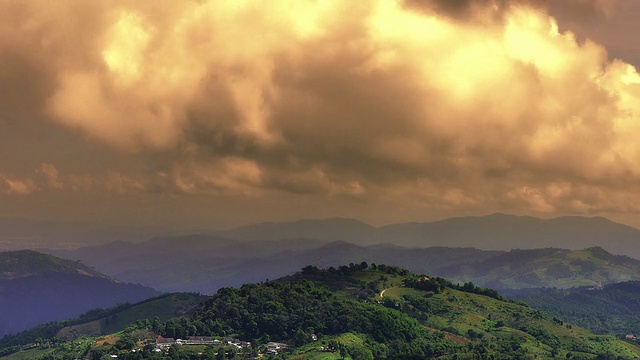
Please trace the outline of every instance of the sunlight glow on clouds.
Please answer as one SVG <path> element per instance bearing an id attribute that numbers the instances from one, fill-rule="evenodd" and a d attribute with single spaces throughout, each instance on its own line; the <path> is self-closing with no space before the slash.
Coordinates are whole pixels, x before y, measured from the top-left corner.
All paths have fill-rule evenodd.
<path id="1" fill-rule="evenodd" d="M 21 26 L 0 26 L 0 58 L 13 53 L 43 67 L 49 79 L 41 84 L 50 92 L 43 110 L 48 119 L 133 156 L 141 152 L 153 153 L 162 166 L 142 179 L 110 177 L 95 180 L 107 189 L 194 194 L 234 194 L 261 197 L 285 192 L 302 195 L 349 196 L 363 200 L 395 196 L 397 200 L 427 204 L 436 209 L 462 208 L 484 210 L 519 209 L 524 211 L 578 213 L 606 211 L 637 211 L 640 149 L 640 77 L 632 65 L 608 59 L 605 48 L 589 40 L 578 42 L 574 33 L 559 31 L 556 21 L 532 1 L 469 1 L 459 9 L 436 0 L 405 3 L 398 1 L 196 1 L 149 3 L 122 0 L 110 3 L 62 1 L 53 9 L 38 2 L 0 4 L 2 17 L 17 18 Z M 84 174 L 55 175 L 49 170 L 50 190 L 95 188 Z M 2 193 L 31 193 L 36 183 L 1 176 Z M 603 11 L 612 6 L 606 2 L 585 2 L 580 6 L 599 6 Z M 59 27 L 55 16 L 66 21 Z"/>

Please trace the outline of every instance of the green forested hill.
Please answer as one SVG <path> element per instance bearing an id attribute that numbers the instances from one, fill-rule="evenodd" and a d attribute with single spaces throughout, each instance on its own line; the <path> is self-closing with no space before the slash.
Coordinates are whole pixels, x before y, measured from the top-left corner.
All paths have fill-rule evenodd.
<path id="1" fill-rule="evenodd" d="M 597 335 L 522 304 L 504 299 L 495 291 L 476 287 L 471 283 L 456 285 L 444 279 L 416 275 L 396 267 L 363 263 L 322 270 L 311 266 L 292 276 L 275 281 L 245 285 L 237 289 L 224 288 L 201 305 L 192 316 L 175 318 L 163 323 L 140 323 L 112 336 L 60 345 L 46 352 L 47 357 L 100 359 L 116 355 L 121 359 L 183 359 L 254 358 L 262 354 L 263 358 L 318 359 L 419 359 L 428 358 L 451 359 L 548 359 L 552 358 L 595 359 L 640 359 L 640 348 L 607 335 Z M 237 338 L 250 341 L 252 345 L 174 345 L 158 352 L 140 341 L 154 333 L 167 337 L 185 339 L 192 335 Z M 266 343 L 276 341 L 289 345 L 287 350 L 268 353 Z"/>
<path id="2" fill-rule="evenodd" d="M 580 286 L 594 286 L 599 283 L 607 284 L 633 280 L 640 280 L 640 261 L 629 257 L 611 254 L 599 247 L 593 247 L 582 250 L 571 250 L 552 248 L 524 250 L 513 250 L 484 260 L 442 268 L 437 271 L 439 275 L 462 282 L 472 281 L 478 284 L 496 289 L 516 289 L 540 287 L 570 288 Z"/>
<path id="3" fill-rule="evenodd" d="M 621 336 L 629 334 L 636 335 L 640 334 L 640 281 L 630 281 L 621 283 L 606 285 L 596 290 L 588 288 L 556 289 L 552 288 L 540 289 L 526 289 L 508 295 L 512 298 L 523 300 L 534 307 L 547 312 L 565 320 L 600 333 L 607 333 Z"/>

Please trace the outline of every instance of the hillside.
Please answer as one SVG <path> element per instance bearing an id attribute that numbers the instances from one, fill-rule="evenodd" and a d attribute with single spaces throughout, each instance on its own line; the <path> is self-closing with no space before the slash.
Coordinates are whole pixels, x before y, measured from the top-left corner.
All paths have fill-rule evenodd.
<path id="1" fill-rule="evenodd" d="M 598 246 L 586 249 L 573 251 L 553 248 L 525 250 L 513 250 L 485 260 L 449 266 L 438 270 L 438 274 L 461 282 L 472 281 L 483 286 L 499 289 L 510 289 L 544 287 L 569 288 L 579 286 L 594 286 L 599 283 L 607 284 L 632 280 L 640 280 L 640 261 L 629 257 L 610 254 Z"/>
<path id="2" fill-rule="evenodd" d="M 621 283 L 606 285 L 602 287 L 592 288 L 587 287 L 567 289 L 526 289 L 509 293 L 510 298 L 522 300 L 536 308 L 554 315 L 567 321 L 600 333 L 614 334 L 620 336 L 631 334 L 640 335 L 640 281 L 630 281 Z"/>
<path id="3" fill-rule="evenodd" d="M 245 285 L 238 289 L 225 288 L 204 302 L 191 317 L 174 318 L 162 324 L 141 324 L 110 336 L 83 340 L 70 346 L 63 343 L 52 348 L 32 345 L 28 351 L 39 356 L 58 356 L 96 358 L 115 355 L 121 359 L 155 359 L 164 354 L 170 358 L 212 359 L 225 357 L 229 359 L 254 358 L 261 355 L 274 359 L 414 359 L 423 358 L 456 359 L 488 358 L 497 359 L 571 358 L 576 359 L 640 359 L 640 348 L 607 335 L 597 335 L 522 304 L 506 300 L 493 290 L 478 288 L 472 284 L 456 285 L 442 278 L 419 276 L 398 267 L 362 264 L 322 270 L 312 266 L 305 267 L 302 272 L 274 281 Z M 159 352 L 153 351 L 156 345 L 137 342 L 155 336 L 150 331 L 172 338 L 186 339 L 190 336 L 213 336 L 218 342 L 211 345 L 189 345 L 161 347 Z M 238 337 L 237 345 L 230 344 L 225 336 Z M 250 341 L 250 345 L 239 340 Z"/>
<path id="4" fill-rule="evenodd" d="M 71 340 L 83 337 L 103 335 L 121 331 L 137 322 L 150 323 L 157 321 L 166 321 L 175 317 L 190 315 L 197 306 L 208 297 L 192 293 L 170 293 L 151 298 L 133 304 L 125 303 L 106 309 L 94 309 L 87 312 L 74 319 L 50 322 L 22 332 L 16 335 L 0 339 L 0 348 L 7 348 L 35 342 L 39 339 L 51 339 L 56 338 L 64 340 Z"/>
<path id="5" fill-rule="evenodd" d="M 18 250 L 20 251 L 0 252 L 0 280 L 12 280 L 32 276 L 45 275 L 55 273 L 59 274 L 80 275 L 103 278 L 109 278 L 105 275 L 100 273 L 78 261 L 72 261 L 59 258 L 49 255 L 30 250 Z"/>
<path id="6" fill-rule="evenodd" d="M 110 307 L 118 303 L 135 302 L 157 295 L 156 290 L 140 285 L 121 283 L 82 264 L 33 251 L 12 251 L 0 253 L 0 335 L 18 332 L 43 323 L 76 317 L 90 309 Z"/>

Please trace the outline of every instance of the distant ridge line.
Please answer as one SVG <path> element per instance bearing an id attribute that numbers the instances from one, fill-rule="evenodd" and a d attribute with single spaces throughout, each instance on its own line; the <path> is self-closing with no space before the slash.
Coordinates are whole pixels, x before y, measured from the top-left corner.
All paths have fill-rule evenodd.
<path id="1" fill-rule="evenodd" d="M 217 232 L 220 236 L 241 240 L 313 239 L 327 241 L 345 241 L 360 245 L 369 245 L 383 243 L 412 247 L 444 246 L 449 247 L 471 247 L 490 250 L 528 249 L 550 247 L 557 247 L 577 250 L 595 246 L 599 246 L 615 254 L 640 257 L 640 229 L 613 221 L 604 217 L 564 216 L 546 219 L 527 216 L 493 213 L 485 216 L 476 216 L 454 217 L 437 221 L 400 223 L 384 225 L 377 227 L 355 219 L 343 218 L 307 219 L 285 222 L 267 222 L 243 226 Z"/>

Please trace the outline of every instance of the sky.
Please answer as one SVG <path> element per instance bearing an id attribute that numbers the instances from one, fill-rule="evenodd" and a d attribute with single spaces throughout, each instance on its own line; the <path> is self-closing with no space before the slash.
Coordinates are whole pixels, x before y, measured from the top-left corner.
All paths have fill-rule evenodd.
<path id="1" fill-rule="evenodd" d="M 263 221 L 283 221 L 304 218 L 353 217 L 376 225 L 500 212 L 546 218 L 567 215 L 602 216 L 640 227 L 640 78 L 635 67 L 640 65 L 640 44 L 637 40 L 640 0 L 540 0 L 270 1 L 0 0 L 0 185 L 0 217 L 89 222 L 106 225 L 223 228 Z"/>

